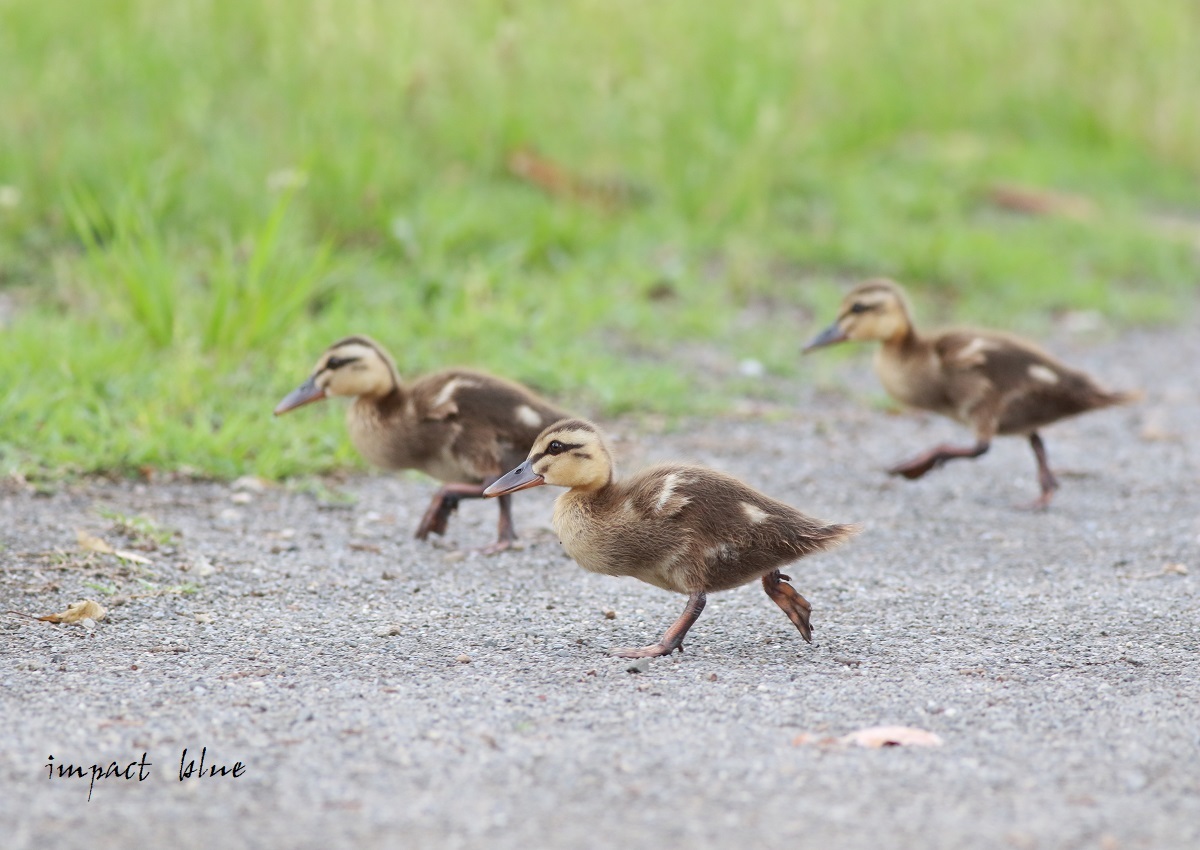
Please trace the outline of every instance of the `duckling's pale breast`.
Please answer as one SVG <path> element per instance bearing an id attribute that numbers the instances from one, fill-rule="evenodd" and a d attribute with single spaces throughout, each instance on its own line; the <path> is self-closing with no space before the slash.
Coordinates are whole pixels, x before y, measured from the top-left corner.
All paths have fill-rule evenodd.
<path id="1" fill-rule="evenodd" d="M 454 439 L 461 427 L 456 424 L 444 423 L 411 423 L 407 411 L 403 410 L 384 416 L 376 406 L 364 400 L 359 400 L 349 408 L 347 416 L 348 431 L 356 450 L 372 465 L 391 470 L 416 469 L 444 482 L 475 482 L 480 476 L 453 451 Z"/>
<path id="2" fill-rule="evenodd" d="M 565 551 L 582 567 L 591 572 L 615 576 L 632 576 L 663 589 L 685 593 L 690 592 L 693 582 L 689 580 L 688 559 L 690 540 L 686 533 L 670 535 L 651 518 L 639 514 L 630 498 L 626 497 L 609 504 L 599 502 L 588 494 L 568 491 L 557 498 L 552 522 Z"/>
<path id="3" fill-rule="evenodd" d="M 385 419 L 370 405 L 357 400 L 347 411 L 347 428 L 353 444 L 362 457 L 371 465 L 388 469 L 404 468 L 404 463 L 399 463 L 393 446 L 394 436 Z"/>
<path id="4" fill-rule="evenodd" d="M 875 371 L 886 392 L 892 397 L 908 406 L 949 414 L 951 406 L 947 398 L 939 360 L 931 348 L 923 348 L 913 352 L 902 352 L 885 345 L 877 350 L 874 360 Z"/>

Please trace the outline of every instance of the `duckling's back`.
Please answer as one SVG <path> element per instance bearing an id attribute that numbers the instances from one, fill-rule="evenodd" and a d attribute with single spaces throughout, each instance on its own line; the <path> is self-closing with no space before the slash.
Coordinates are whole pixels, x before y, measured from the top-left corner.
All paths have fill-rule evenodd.
<path id="1" fill-rule="evenodd" d="M 704 566 L 703 588 L 709 592 L 728 589 L 753 581 L 778 568 L 813 553 L 835 548 L 859 530 L 857 525 L 827 523 L 809 516 L 789 505 L 765 495 L 734 478 L 712 470 L 702 469 L 703 474 L 689 488 L 692 500 L 686 522 L 692 532 L 693 550 L 697 550 Z"/>
<path id="2" fill-rule="evenodd" d="M 524 460 L 535 439 L 546 426 L 567 417 L 565 413 L 519 384 L 485 373 L 462 369 L 454 369 L 427 375 L 411 386 L 412 410 L 403 437 L 395 442 L 422 446 L 411 462 L 403 465 L 424 469 L 442 480 L 478 481 L 500 474 Z M 397 445 L 397 452 L 405 448 Z"/>
<path id="3" fill-rule="evenodd" d="M 557 408 L 524 386 L 489 374 L 465 370 L 454 370 L 438 374 L 443 387 L 453 387 L 451 395 L 458 409 L 457 416 L 466 431 L 474 430 L 494 436 L 501 450 L 501 471 L 505 471 L 524 460 L 537 437 L 547 426 L 569 417 L 568 413 Z"/>
<path id="4" fill-rule="evenodd" d="M 1108 392 L 1096 384 L 1090 376 L 1066 365 L 1028 340 L 995 331 L 956 331 L 943 333 L 935 342 L 943 361 L 953 366 L 948 371 L 951 393 L 963 408 L 978 405 L 996 412 L 995 432 L 999 434 L 1023 434 L 1062 419 L 1084 412 L 1130 401 L 1130 394 Z M 979 405 L 984 394 L 994 396 L 993 403 Z"/>
<path id="5" fill-rule="evenodd" d="M 554 520 L 565 548 L 585 569 L 612 575 L 630 575 L 665 589 L 683 593 L 724 590 L 745 584 L 805 555 L 835 547 L 858 530 L 856 526 L 823 523 L 720 472 L 703 467 L 671 464 L 653 467 L 595 494 L 569 492 L 560 497 Z"/>

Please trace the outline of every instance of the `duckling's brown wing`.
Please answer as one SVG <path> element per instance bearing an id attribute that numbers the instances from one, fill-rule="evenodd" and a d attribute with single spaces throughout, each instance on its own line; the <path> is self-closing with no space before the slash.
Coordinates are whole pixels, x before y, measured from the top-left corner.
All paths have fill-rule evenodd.
<path id="1" fill-rule="evenodd" d="M 498 475 L 522 462 L 536 438 L 544 428 L 568 415 L 519 384 L 487 374 L 468 370 L 449 370 L 428 376 L 415 383 L 411 390 L 416 417 L 425 431 L 436 431 L 443 439 L 443 454 L 452 458 L 477 481 Z"/>
<path id="2" fill-rule="evenodd" d="M 1065 365 L 1033 344 L 1018 338 L 993 332 L 958 331 L 945 333 L 935 341 L 935 348 L 943 367 L 949 394 L 954 400 L 961 418 L 974 424 L 977 431 L 1003 434 L 1026 433 L 1062 418 L 1119 402 L 1122 396 L 1104 391 L 1086 375 Z"/>
<path id="3" fill-rule="evenodd" d="M 663 539 L 676 541 L 678 556 L 672 559 L 681 574 L 678 590 L 716 591 L 739 586 L 812 552 L 833 548 L 857 531 L 855 526 L 824 523 L 763 494 L 736 479 L 704 467 L 674 465 L 654 468 L 635 478 L 629 493 L 635 514 L 646 518 L 645 526 Z"/>

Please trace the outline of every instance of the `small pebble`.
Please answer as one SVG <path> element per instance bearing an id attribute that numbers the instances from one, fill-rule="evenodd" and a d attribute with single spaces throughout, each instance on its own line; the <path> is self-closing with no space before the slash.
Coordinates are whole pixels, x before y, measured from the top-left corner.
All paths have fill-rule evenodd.
<path id="1" fill-rule="evenodd" d="M 192 570 L 197 577 L 209 577 L 215 573 L 216 569 L 211 562 L 206 558 L 202 557 L 197 559 L 192 568 Z"/>
<path id="2" fill-rule="evenodd" d="M 741 375 L 753 378 L 761 378 L 765 373 L 765 366 L 758 360 L 751 358 L 747 358 L 739 362 L 738 369 Z"/>
<path id="3" fill-rule="evenodd" d="M 468 663 L 472 660 L 470 656 L 465 654 L 460 654 L 456 659 L 457 662 L 462 663 Z"/>

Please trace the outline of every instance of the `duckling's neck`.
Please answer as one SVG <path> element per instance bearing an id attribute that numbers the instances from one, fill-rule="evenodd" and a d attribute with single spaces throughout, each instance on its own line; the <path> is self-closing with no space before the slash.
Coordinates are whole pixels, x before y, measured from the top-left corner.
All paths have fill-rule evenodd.
<path id="1" fill-rule="evenodd" d="M 566 552 L 588 571 L 621 575 L 621 565 L 613 566 L 606 555 L 608 548 L 604 541 L 614 535 L 623 536 L 623 521 L 628 522 L 628 515 L 621 509 L 622 494 L 610 479 L 608 484 L 592 488 L 574 487 L 560 494 L 556 500 L 552 519 L 552 523 Z"/>
<path id="2" fill-rule="evenodd" d="M 401 384 L 397 381 L 390 390 L 383 395 L 369 398 L 360 398 L 360 402 L 371 406 L 384 418 L 390 418 L 403 411 L 409 399 L 409 395 Z"/>
<path id="3" fill-rule="evenodd" d="M 944 397 L 940 367 L 933 344 L 921 337 L 910 327 L 906 333 L 884 342 L 876 352 L 874 363 L 876 373 L 888 394 L 905 404 L 919 408 L 940 410 Z"/>
<path id="4" fill-rule="evenodd" d="M 882 349 L 887 351 L 887 357 L 906 357 L 920 352 L 928 346 L 910 323 L 906 323 L 903 328 L 890 338 L 882 341 Z"/>
<path id="5" fill-rule="evenodd" d="M 409 395 L 398 385 L 389 392 L 377 397 L 360 396 L 348 407 L 346 420 L 351 439 L 357 449 L 369 463 L 386 468 L 417 468 L 420 459 L 413 453 L 420 447 L 414 447 L 408 438 L 412 414 Z"/>
<path id="6" fill-rule="evenodd" d="M 600 504 L 604 504 L 613 499 L 619 489 L 614 480 L 613 472 L 610 467 L 607 473 L 607 477 L 601 483 L 599 480 L 573 486 L 566 492 L 576 498 Z"/>

